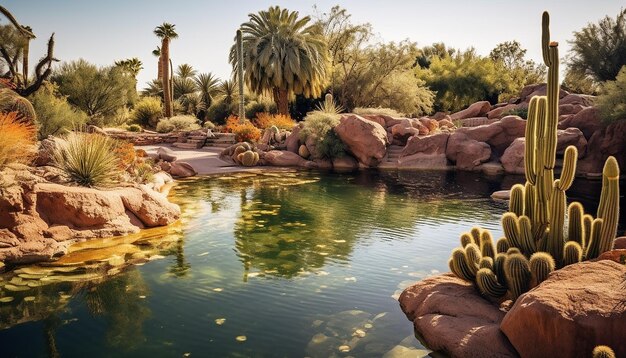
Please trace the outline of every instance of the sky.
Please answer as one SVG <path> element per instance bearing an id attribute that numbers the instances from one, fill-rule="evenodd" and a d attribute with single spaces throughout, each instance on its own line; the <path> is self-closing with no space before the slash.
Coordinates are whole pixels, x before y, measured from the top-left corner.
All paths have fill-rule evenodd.
<path id="1" fill-rule="evenodd" d="M 137 57 L 144 63 L 138 78 L 139 89 L 157 75 L 157 59 L 150 53 L 161 43 L 153 33 L 154 28 L 164 22 L 174 23 L 179 37 L 171 42 L 170 52 L 174 66 L 186 62 L 201 72 L 211 72 L 224 80 L 231 76 L 231 68 L 228 62 L 228 53 L 239 25 L 248 20 L 248 15 L 275 5 L 297 11 L 302 15 L 314 15 L 329 11 L 332 6 L 339 5 L 351 14 L 353 23 L 370 23 L 379 39 L 386 42 L 409 39 L 422 47 L 440 41 L 451 47 L 464 49 L 474 46 L 479 54 L 486 55 L 500 42 L 518 40 L 527 51 L 527 58 L 540 62 L 541 13 L 546 9 L 551 14 L 551 38 L 559 42 L 561 57 L 566 55 L 574 32 L 609 15 L 614 18 L 626 4 L 621 0 L 527 0 L 523 1 L 485 0 L 390 0 L 383 1 L 357 0 L 278 1 L 254 0 L 203 1 L 195 0 L 164 1 L 160 0 L 115 0 L 99 1 L 77 0 L 3 0 L 1 5 L 10 10 L 21 24 L 31 26 L 37 38 L 31 44 L 31 64 L 44 54 L 47 38 L 55 32 L 55 56 L 63 62 L 82 58 L 102 66 L 111 65 L 116 60 Z M 8 23 L 4 17 L 0 17 L 0 23 Z"/>

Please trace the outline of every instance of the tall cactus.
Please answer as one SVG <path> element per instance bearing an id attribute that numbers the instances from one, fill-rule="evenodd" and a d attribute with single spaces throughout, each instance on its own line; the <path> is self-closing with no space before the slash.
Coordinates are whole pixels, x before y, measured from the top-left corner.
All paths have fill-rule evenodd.
<path id="1" fill-rule="evenodd" d="M 576 147 L 570 145 L 564 152 L 562 169 L 559 178 L 555 178 L 559 89 L 559 66 L 558 43 L 550 41 L 549 16 L 545 11 L 542 18 L 542 50 L 544 62 L 548 69 L 547 96 L 535 96 L 530 100 L 526 128 L 525 168 L 526 184 L 512 186 L 509 211 L 502 216 L 501 222 L 505 237 L 497 240 L 495 253 L 491 233 L 476 226 L 461 236 L 462 248 L 455 249 L 450 260 L 450 268 L 458 277 L 475 283 L 482 294 L 494 298 L 501 298 L 508 290 L 508 296 L 514 300 L 533 286 L 541 283 L 555 269 L 587 259 L 591 259 L 612 248 L 617 231 L 619 212 L 619 168 L 614 157 L 609 157 L 604 166 L 602 191 L 596 218 L 586 213 L 580 203 L 567 204 L 566 192 L 574 182 L 578 153 Z M 568 230 L 564 230 L 566 209 L 568 213 Z"/>
<path id="2" fill-rule="evenodd" d="M 243 123 L 245 119 L 244 84 L 244 61 L 243 50 L 242 31 L 238 28 L 236 38 L 236 48 L 238 61 L 237 74 L 239 94 L 239 122 Z"/>

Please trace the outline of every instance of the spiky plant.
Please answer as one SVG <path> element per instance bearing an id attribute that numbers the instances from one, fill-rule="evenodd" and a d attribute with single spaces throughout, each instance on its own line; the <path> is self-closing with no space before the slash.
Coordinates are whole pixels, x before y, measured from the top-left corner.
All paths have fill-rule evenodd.
<path id="1" fill-rule="evenodd" d="M 81 186 L 90 187 L 105 187 L 117 182 L 120 173 L 119 164 L 119 160 L 115 153 L 116 144 L 114 139 L 98 134 L 93 134 L 78 132 L 72 132 L 55 148 L 54 155 L 54 161 L 56 166 L 61 169 L 69 176 L 72 181 Z"/>
<path id="2" fill-rule="evenodd" d="M 316 110 L 320 112 L 334 114 L 339 114 L 343 112 L 344 108 L 340 105 L 336 104 L 334 100 L 333 99 L 333 95 L 329 93 L 325 95 L 325 100 L 316 106 Z"/>
<path id="3" fill-rule="evenodd" d="M 0 169 L 7 164 L 15 162 L 22 163 L 27 163 L 34 153 L 34 146 L 36 139 L 36 128 L 30 124 L 19 120 L 18 113 L 14 112 L 4 114 L 0 113 Z"/>

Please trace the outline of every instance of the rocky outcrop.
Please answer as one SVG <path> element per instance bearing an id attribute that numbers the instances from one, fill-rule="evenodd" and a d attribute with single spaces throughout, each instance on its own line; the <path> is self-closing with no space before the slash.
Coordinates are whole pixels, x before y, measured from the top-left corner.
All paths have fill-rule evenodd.
<path id="1" fill-rule="evenodd" d="M 457 169 L 470 171 L 475 170 L 483 163 L 489 161 L 491 154 L 491 148 L 487 143 L 478 141 L 471 138 L 464 132 L 458 130 L 449 137 L 446 151 L 446 155 L 448 159 L 456 164 Z"/>
<path id="2" fill-rule="evenodd" d="M 287 151 L 271 150 L 273 151 L 263 152 L 260 153 L 260 160 L 259 162 L 263 165 L 282 166 L 287 167 L 292 166 L 308 168 L 316 168 L 317 166 L 314 162 L 306 160 L 297 154 Z"/>
<path id="3" fill-rule="evenodd" d="M 388 143 L 387 131 L 378 123 L 364 118 L 354 114 L 349 114 L 341 117 L 340 122 L 334 129 L 336 133 L 349 150 L 359 162 L 369 167 L 376 167 L 384 157 L 386 153 L 386 147 Z"/>
<path id="4" fill-rule="evenodd" d="M 175 178 L 186 178 L 191 177 L 197 175 L 196 171 L 189 163 L 182 161 L 175 161 L 170 164 L 170 168 L 168 172 Z"/>
<path id="5" fill-rule="evenodd" d="M 410 137 L 398 160 L 398 168 L 441 169 L 447 169 L 448 165 L 448 161 L 446 155 L 446 148 L 450 133 L 438 133 L 420 137 Z"/>
<path id="6" fill-rule="evenodd" d="M 400 305 L 409 320 L 413 322 L 415 330 L 423 339 L 425 344 L 432 350 L 441 351 L 453 357 L 518 357 L 517 353 L 500 329 L 500 323 L 506 314 L 476 293 L 476 289 L 469 283 L 462 280 L 451 274 L 445 274 L 425 279 L 404 290 L 399 299 Z"/>
<path id="7" fill-rule="evenodd" d="M 560 129 L 564 129 L 573 127 L 580 129 L 583 133 L 586 139 L 590 139 L 593 134 L 597 131 L 601 129 L 601 121 L 600 114 L 598 109 L 594 107 L 588 107 L 583 109 L 577 113 L 569 116 L 565 119 L 559 122 L 558 127 Z"/>
<path id="8" fill-rule="evenodd" d="M 475 117 L 481 117 L 486 115 L 491 109 L 491 104 L 487 101 L 480 101 L 482 102 L 477 102 L 471 105 L 467 108 L 458 112 L 452 114 L 451 116 L 452 120 L 457 120 Z"/>
<path id="9" fill-rule="evenodd" d="M 584 159 L 578 162 L 578 167 L 580 172 L 589 173 L 601 173 L 604 163 L 609 156 L 615 156 L 621 169 L 626 167 L 626 121 L 619 121 L 613 123 L 594 133 L 591 137 L 588 143 L 588 152 Z"/>
<path id="10" fill-rule="evenodd" d="M 626 297 L 624 293 L 624 279 L 626 275 L 626 266 L 607 260 L 595 262 L 586 262 L 570 265 L 551 274 L 541 285 L 521 296 L 512 307 L 502 322 L 501 329 L 522 357 L 590 357 L 594 346 L 605 345 L 612 347 L 618 357 L 626 356 L 626 341 L 623 336 L 626 331 Z"/>
<path id="11" fill-rule="evenodd" d="M 285 141 L 286 150 L 287 150 L 294 153 L 298 153 L 298 150 L 301 144 L 303 144 L 300 140 L 300 132 L 302 128 L 302 124 L 301 123 L 299 124 L 294 126 L 291 132 Z"/>
<path id="12" fill-rule="evenodd" d="M 69 186 L 49 182 L 45 177 L 36 174 L 41 168 L 35 169 L 24 166 L 8 168 L 1 174 L 5 184 L 0 188 L 0 222 L 2 226 L 0 233 L 0 261 L 7 263 L 25 263 L 49 260 L 54 257 L 65 253 L 69 245 L 77 241 L 98 238 L 123 235 L 134 233 L 145 227 L 167 225 L 177 220 L 180 215 L 180 209 L 175 205 L 168 202 L 164 195 L 152 190 L 147 186 L 131 186 L 108 190 Z"/>
<path id="13" fill-rule="evenodd" d="M 176 154 L 172 149 L 165 147 L 159 147 L 156 152 L 159 159 L 170 163 L 176 161 L 178 158 Z"/>
<path id="14" fill-rule="evenodd" d="M 471 139 L 489 144 L 492 148 L 497 156 L 500 156 L 510 145 L 516 138 L 523 137 L 525 134 L 526 121 L 517 116 L 506 116 L 500 120 L 491 124 L 468 128 L 459 128 L 455 133 L 462 133 Z"/>

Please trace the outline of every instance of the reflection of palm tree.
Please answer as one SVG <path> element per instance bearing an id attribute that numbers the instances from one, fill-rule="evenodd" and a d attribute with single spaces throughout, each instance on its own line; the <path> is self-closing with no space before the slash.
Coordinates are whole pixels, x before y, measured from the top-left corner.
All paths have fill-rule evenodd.
<path id="1" fill-rule="evenodd" d="M 57 314 L 53 314 L 44 320 L 44 329 L 46 345 L 47 345 L 48 357 L 53 358 L 58 358 L 61 356 L 57 348 L 55 335 L 56 331 L 61 324 L 60 319 L 55 315 Z"/>
<path id="2" fill-rule="evenodd" d="M 107 339 L 111 345 L 132 348 L 145 339 L 143 335 L 143 321 L 150 316 L 151 312 L 143 299 L 148 293 L 148 288 L 140 272 L 134 268 L 128 271 L 98 284 L 89 289 L 85 296 L 86 303 L 92 315 L 104 317 L 108 323 Z"/>
<path id="3" fill-rule="evenodd" d="M 191 269 L 191 265 L 186 261 L 184 250 L 184 241 L 182 238 L 177 241 L 174 252 L 175 258 L 175 264 L 169 268 L 169 272 L 178 277 L 184 277 L 188 274 L 190 269 Z"/>

